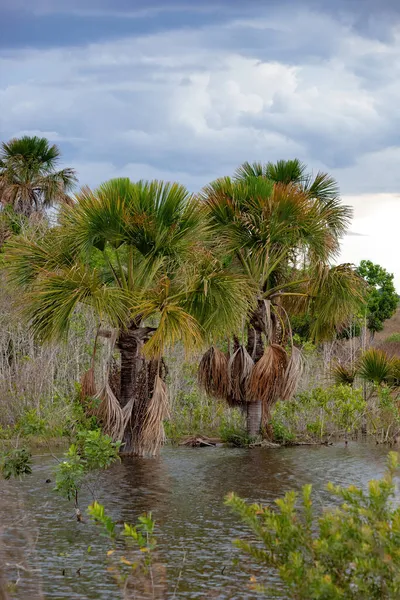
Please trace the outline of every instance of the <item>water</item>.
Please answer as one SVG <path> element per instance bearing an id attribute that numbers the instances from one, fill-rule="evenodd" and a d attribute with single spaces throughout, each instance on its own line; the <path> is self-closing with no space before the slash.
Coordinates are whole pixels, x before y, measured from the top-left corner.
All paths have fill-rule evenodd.
<path id="1" fill-rule="evenodd" d="M 116 520 L 133 523 L 142 512 L 151 511 L 157 522 L 161 561 L 167 566 L 168 598 L 203 599 L 250 599 L 256 597 L 249 587 L 249 576 L 260 571 L 246 559 L 237 566 L 233 559 L 240 555 L 232 546 L 231 540 L 246 533 L 246 529 L 223 504 L 224 496 L 231 490 L 250 500 L 269 504 L 290 489 L 300 489 L 304 483 L 313 483 L 316 507 L 330 498 L 324 488 L 327 482 L 365 486 L 370 479 L 380 477 L 384 471 L 387 448 L 370 444 L 349 444 L 348 448 L 342 444 L 326 447 L 309 446 L 279 449 L 165 448 L 158 459 L 133 459 L 116 465 L 101 475 L 95 485 L 97 499 Z M 41 597 L 60 600 L 87 599 L 107 600 L 121 597 L 119 590 L 107 572 L 104 559 L 109 543 L 90 522 L 77 523 L 71 503 L 61 500 L 53 490 L 55 458 L 48 455 L 35 457 L 34 474 L 21 481 L 1 482 L 0 522 L 5 531 L 9 549 L 15 548 L 15 557 L 28 553 L 28 562 L 40 570 L 32 576 L 21 571 L 21 585 L 13 598 L 26 598 L 29 589 L 29 598 Z M 80 505 L 83 510 L 93 499 L 87 491 L 80 496 Z M 87 553 L 89 544 L 93 551 Z M 49 477 L 53 483 L 45 483 Z"/>

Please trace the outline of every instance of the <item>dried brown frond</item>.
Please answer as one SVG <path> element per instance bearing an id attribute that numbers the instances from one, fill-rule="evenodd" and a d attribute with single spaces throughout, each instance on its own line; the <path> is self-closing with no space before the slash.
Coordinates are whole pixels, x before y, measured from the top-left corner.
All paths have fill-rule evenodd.
<path id="1" fill-rule="evenodd" d="M 228 364 L 228 357 L 213 345 L 203 356 L 200 362 L 198 372 L 198 377 L 199 385 L 205 390 L 208 395 L 218 398 L 226 399 L 228 395 L 229 389 Z"/>
<path id="2" fill-rule="evenodd" d="M 157 375 L 152 396 L 148 404 L 140 435 L 140 444 L 141 453 L 152 456 L 156 455 L 160 447 L 165 440 L 163 421 L 167 417 L 169 412 L 167 387 L 165 383 L 159 375 Z"/>
<path id="3" fill-rule="evenodd" d="M 296 391 L 298 384 L 304 368 L 304 360 L 301 351 L 296 347 L 292 347 L 291 354 L 286 367 L 284 374 L 280 392 L 280 400 L 290 400 Z"/>
<path id="4" fill-rule="evenodd" d="M 102 423 L 104 432 L 110 436 L 114 441 L 118 440 L 122 440 L 126 424 L 124 412 L 123 411 L 118 400 L 114 394 L 107 379 L 105 384 L 98 394 L 95 397 L 100 400 L 100 404 L 94 412 L 95 416 L 97 416 Z"/>
<path id="5" fill-rule="evenodd" d="M 248 381 L 254 366 L 254 362 L 244 346 L 240 346 L 233 354 L 228 363 L 229 389 L 229 403 L 242 403 L 247 401 L 247 387 Z"/>
<path id="6" fill-rule="evenodd" d="M 260 400 L 266 407 L 271 405 L 278 400 L 284 376 L 288 363 L 288 359 L 286 351 L 280 346 L 276 344 L 270 344 L 265 350 L 264 354 L 261 358 L 255 365 L 250 376 L 248 386 L 248 397 L 250 401 L 256 401 Z"/>
<path id="7" fill-rule="evenodd" d="M 91 367 L 82 375 L 81 380 L 80 398 L 83 400 L 96 396 L 97 391 L 96 389 L 95 380 L 94 367 Z"/>

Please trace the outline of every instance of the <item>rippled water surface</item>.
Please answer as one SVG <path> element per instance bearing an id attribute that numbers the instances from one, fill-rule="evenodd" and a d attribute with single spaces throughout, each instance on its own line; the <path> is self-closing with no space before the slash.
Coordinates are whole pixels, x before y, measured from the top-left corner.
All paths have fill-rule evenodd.
<path id="1" fill-rule="evenodd" d="M 280 449 L 165 448 L 158 459 L 136 459 L 122 462 L 101 475 L 96 484 L 96 497 L 116 520 L 134 522 L 141 513 L 151 510 L 157 522 L 161 560 L 167 566 L 169 598 L 207 599 L 248 599 L 256 597 L 247 587 L 250 574 L 256 570 L 246 560 L 238 566 L 233 559 L 239 555 L 232 545 L 231 540 L 244 533 L 245 529 L 223 504 L 224 496 L 231 490 L 251 500 L 269 504 L 290 489 L 298 489 L 305 483 L 313 483 L 316 507 L 329 498 L 324 486 L 329 481 L 346 485 L 352 483 L 365 486 L 370 479 L 380 477 L 384 470 L 387 448 L 366 444 L 337 445 L 328 447 L 300 447 Z M 60 600 L 79 599 L 95 599 L 108 600 L 122 597 L 106 570 L 104 556 L 109 544 L 92 524 L 76 522 L 72 505 L 60 499 L 53 490 L 55 460 L 51 455 L 36 456 L 33 474 L 20 482 L 1 482 L 0 516 L 9 546 L 16 548 L 16 557 L 21 550 L 17 545 L 25 545 L 31 561 L 38 569 L 31 598 L 42 589 L 43 597 Z M 80 504 L 83 509 L 93 500 L 90 494 L 86 492 L 81 495 Z M 14 598 L 26 598 L 27 591 L 22 589 Z M 92 553 L 86 553 L 90 544 Z M 45 483 L 49 477 L 53 483 Z"/>

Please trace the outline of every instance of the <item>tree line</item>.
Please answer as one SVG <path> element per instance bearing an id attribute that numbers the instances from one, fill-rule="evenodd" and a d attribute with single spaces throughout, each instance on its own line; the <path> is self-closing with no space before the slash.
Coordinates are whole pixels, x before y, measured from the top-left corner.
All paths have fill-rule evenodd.
<path id="1" fill-rule="evenodd" d="M 250 436 L 272 437 L 269 425 L 271 409 L 277 401 L 292 398 L 302 372 L 303 356 L 293 340 L 293 325 L 296 319 L 306 319 L 309 339 L 319 342 L 339 334 L 354 316 L 362 313 L 373 294 L 367 286 L 365 273 L 349 264 L 335 264 L 340 248 L 340 238 L 347 232 L 353 210 L 342 203 L 337 182 L 325 172 L 312 175 L 298 159 L 268 163 L 243 164 L 233 175 L 216 179 L 194 195 L 178 182 L 131 181 L 127 178 L 112 179 L 93 189 L 85 187 L 71 195 L 78 181 L 74 169 L 58 169 L 60 150 L 43 138 L 25 137 L 4 143 L 0 155 L 0 226 L 3 260 L 9 283 L 17 288 L 25 320 L 40 342 L 60 340 L 67 335 L 72 313 L 80 306 L 88 306 L 97 319 L 97 332 L 92 361 L 102 337 L 108 338 L 119 355 L 117 378 L 110 373 L 111 363 L 101 389 L 94 380 L 94 364 L 82 379 L 83 392 L 100 397 L 99 413 L 106 433 L 123 442 L 123 452 L 138 454 L 156 454 L 163 439 L 163 422 L 168 410 L 166 349 L 180 342 L 188 352 L 208 347 L 199 365 L 199 382 L 209 394 L 241 408 L 247 413 L 247 429 Z M 48 207 L 57 206 L 57 221 L 48 227 Z"/>

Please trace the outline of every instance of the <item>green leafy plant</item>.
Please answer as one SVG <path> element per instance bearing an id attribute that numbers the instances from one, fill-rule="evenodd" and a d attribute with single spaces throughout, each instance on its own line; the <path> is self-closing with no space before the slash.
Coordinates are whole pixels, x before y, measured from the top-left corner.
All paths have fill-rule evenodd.
<path id="1" fill-rule="evenodd" d="M 125 589 L 132 588 L 136 591 L 145 589 L 150 587 L 153 594 L 155 581 L 159 572 L 159 568 L 154 569 L 154 560 L 153 553 L 156 549 L 157 543 L 154 535 L 155 523 L 151 513 L 140 515 L 135 526 L 125 522 L 121 528 L 110 516 L 106 514 L 104 506 L 96 502 L 89 506 L 87 511 L 92 521 L 101 527 L 103 534 L 109 538 L 113 545 L 107 552 L 108 570 L 119 585 Z"/>
<path id="2" fill-rule="evenodd" d="M 38 413 L 37 409 L 33 408 L 33 409 L 26 411 L 21 417 L 17 423 L 15 428 L 17 432 L 24 436 L 37 435 L 43 434 L 46 429 L 46 423 L 45 419 L 41 418 Z"/>
<path id="3" fill-rule="evenodd" d="M 77 443 L 71 445 L 68 451 L 65 455 L 65 459 L 58 464 L 56 468 L 56 489 L 61 495 L 69 500 L 75 498 L 75 506 L 78 510 L 78 493 L 87 478 L 88 474 L 96 470 L 108 468 L 111 464 L 119 459 L 119 454 L 120 442 L 113 442 L 112 438 L 104 434 L 99 430 L 79 432 Z"/>
<path id="4" fill-rule="evenodd" d="M 272 429 L 276 436 L 276 441 L 282 442 L 305 441 L 317 441 L 322 442 L 333 436 L 346 436 L 350 433 L 356 433 L 360 428 L 362 419 L 367 409 L 367 404 L 363 398 L 362 389 L 354 388 L 347 384 L 332 385 L 325 388 L 317 387 L 309 391 L 303 392 L 290 401 L 278 402 L 272 415 L 271 423 Z"/>
<path id="5" fill-rule="evenodd" d="M 328 484 L 329 493 L 343 501 L 338 508 L 329 508 L 316 519 L 313 509 L 311 484 L 303 487 L 301 507 L 297 508 L 298 494 L 292 491 L 275 501 L 276 509 L 256 504 L 250 504 L 232 493 L 225 501 L 252 531 L 259 543 L 245 540 L 236 540 L 235 545 L 259 563 L 273 569 L 283 582 L 287 597 L 296 600 L 367 600 L 397 600 L 400 596 L 400 508 L 393 508 L 391 501 L 395 495 L 394 474 L 398 467 L 398 454 L 389 453 L 387 470 L 383 479 L 370 481 L 367 493 L 353 485 L 347 488 Z M 264 588 L 255 582 L 255 586 L 260 592 Z"/>
<path id="6" fill-rule="evenodd" d="M 30 452 L 27 448 L 16 448 L 5 453 L 0 459 L 0 470 L 5 480 L 13 477 L 17 477 L 21 478 L 23 475 L 32 474 L 32 456 Z"/>

